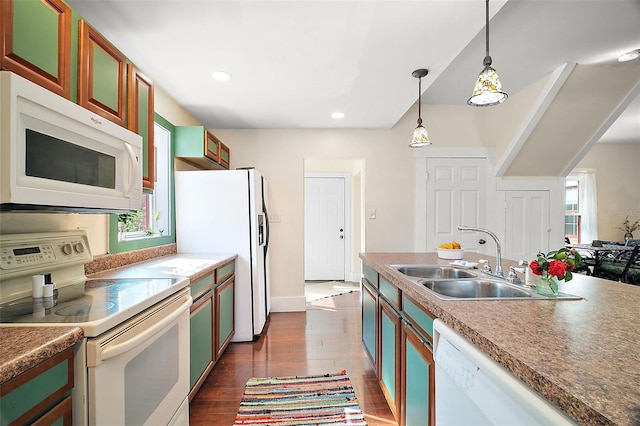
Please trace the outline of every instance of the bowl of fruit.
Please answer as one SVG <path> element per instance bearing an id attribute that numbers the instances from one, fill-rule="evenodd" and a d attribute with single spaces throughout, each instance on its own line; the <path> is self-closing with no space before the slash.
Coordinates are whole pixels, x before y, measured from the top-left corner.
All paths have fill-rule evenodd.
<path id="1" fill-rule="evenodd" d="M 453 242 L 449 242 L 441 244 L 436 250 L 439 258 L 444 259 L 458 260 L 463 258 L 464 252 L 459 243 L 455 241 L 451 241 Z"/>

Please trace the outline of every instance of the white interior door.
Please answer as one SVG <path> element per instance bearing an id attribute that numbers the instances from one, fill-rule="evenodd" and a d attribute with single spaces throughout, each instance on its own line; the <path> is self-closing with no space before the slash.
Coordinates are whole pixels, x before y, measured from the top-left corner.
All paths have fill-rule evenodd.
<path id="1" fill-rule="evenodd" d="M 530 261 L 534 259 L 539 251 L 547 252 L 549 248 L 550 226 L 550 191 L 506 191 L 505 230 L 505 241 L 502 256 L 509 259 Z"/>
<path id="2" fill-rule="evenodd" d="M 427 235 L 427 250 L 432 251 L 440 244 L 451 241 L 458 241 L 466 251 L 484 252 L 484 247 L 479 244 L 480 239 L 477 233 L 468 232 L 462 233 L 457 230 L 457 225 L 477 226 L 486 227 L 486 159 L 480 158 L 427 158 L 427 167 L 426 227 Z"/>
<path id="3" fill-rule="evenodd" d="M 341 177 L 305 177 L 305 280 L 345 280 L 345 179 Z"/>

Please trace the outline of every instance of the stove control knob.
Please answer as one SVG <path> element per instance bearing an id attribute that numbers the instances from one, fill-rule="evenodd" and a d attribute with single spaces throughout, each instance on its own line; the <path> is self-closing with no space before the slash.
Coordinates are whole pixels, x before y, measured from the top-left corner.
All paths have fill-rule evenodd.
<path id="1" fill-rule="evenodd" d="M 61 249 L 64 255 L 71 255 L 73 250 L 72 246 L 70 243 L 66 243 L 62 245 Z"/>
<path id="2" fill-rule="evenodd" d="M 80 242 L 78 242 L 74 244 L 74 248 L 75 252 L 80 254 L 84 252 L 84 245 Z"/>

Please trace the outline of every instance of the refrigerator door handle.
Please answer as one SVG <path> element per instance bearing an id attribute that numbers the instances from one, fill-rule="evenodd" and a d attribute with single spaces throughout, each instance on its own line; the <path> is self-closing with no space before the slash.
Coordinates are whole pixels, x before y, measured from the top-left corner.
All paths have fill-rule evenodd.
<path id="1" fill-rule="evenodd" d="M 269 218 L 268 213 L 266 209 L 266 206 L 263 206 L 264 210 L 265 221 L 266 231 L 265 244 L 264 242 L 265 251 L 267 250 L 269 245 L 270 231 Z"/>

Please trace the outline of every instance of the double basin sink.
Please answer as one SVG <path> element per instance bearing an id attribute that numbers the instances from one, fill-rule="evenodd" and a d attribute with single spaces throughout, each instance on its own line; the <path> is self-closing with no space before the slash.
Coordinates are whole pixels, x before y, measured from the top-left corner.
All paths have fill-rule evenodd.
<path id="1" fill-rule="evenodd" d="M 534 289 L 507 281 L 495 278 L 489 278 L 481 272 L 440 265 L 412 265 L 389 265 L 391 268 L 435 294 L 438 298 L 453 300 L 496 300 L 501 299 L 516 300 L 546 299 L 578 300 L 582 297 L 561 293 L 556 297 L 548 297 L 537 294 Z"/>

